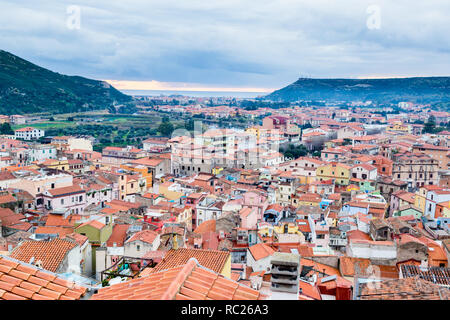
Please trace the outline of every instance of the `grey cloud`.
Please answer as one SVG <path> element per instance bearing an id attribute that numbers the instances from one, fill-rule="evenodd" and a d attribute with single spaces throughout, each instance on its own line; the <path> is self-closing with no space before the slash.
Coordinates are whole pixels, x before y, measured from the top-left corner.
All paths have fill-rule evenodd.
<path id="1" fill-rule="evenodd" d="M 28 1 L 3 1 L 0 5 L 0 36 L 2 48 L 56 71 L 101 79 L 142 80 L 206 83 L 226 86 L 279 87 L 293 81 L 302 74 L 317 77 L 355 77 L 369 75 L 450 75 L 449 55 L 450 39 L 448 17 L 450 13 L 450 4 L 447 0 L 405 1 L 374 0 L 310 1 L 301 0 L 253 1 L 194 0 L 108 1 L 42 0 L 38 2 Z M 69 30 L 66 26 L 66 7 L 73 4 L 81 5 L 81 30 Z M 377 4 L 381 10 L 381 29 L 369 30 L 366 25 L 368 5 Z"/>

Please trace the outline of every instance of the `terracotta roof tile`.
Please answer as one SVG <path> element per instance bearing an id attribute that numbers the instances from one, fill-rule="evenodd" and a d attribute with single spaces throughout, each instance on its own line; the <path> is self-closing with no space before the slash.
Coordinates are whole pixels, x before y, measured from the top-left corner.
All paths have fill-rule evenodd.
<path id="1" fill-rule="evenodd" d="M 73 194 L 78 193 L 82 193 L 86 192 L 82 189 L 81 189 L 79 185 L 72 185 L 72 186 L 57 188 L 46 191 L 52 196 L 55 197 L 59 197 L 65 195 Z"/>
<path id="2" fill-rule="evenodd" d="M 208 220 L 203 222 L 193 231 L 196 233 L 215 232 L 216 230 L 216 220 Z"/>
<path id="3" fill-rule="evenodd" d="M 272 255 L 275 253 L 275 250 L 263 243 L 259 243 L 249 247 L 249 250 L 251 254 L 255 260 L 259 260 Z"/>
<path id="4" fill-rule="evenodd" d="M 87 289 L 79 286 L 73 282 L 59 278 L 54 274 L 40 270 L 37 268 L 4 256 L 0 256 L 0 273 L 4 273 L 0 277 L 0 299 L 11 300 L 21 300 L 25 299 L 38 300 L 43 300 L 66 299 L 61 295 L 64 293 L 70 298 L 75 299 L 79 299 L 86 294 Z"/>
<path id="5" fill-rule="evenodd" d="M 367 284 L 362 284 L 360 298 L 362 300 L 420 300 L 450 300 L 450 289 L 419 278 L 420 277 L 414 277 L 412 278 L 408 278 L 383 281 L 379 282 L 376 286 Z"/>
<path id="6" fill-rule="evenodd" d="M 183 265 L 168 269 L 152 273 L 145 277 L 131 280 L 127 282 L 113 285 L 105 288 L 101 288 L 98 293 L 91 298 L 97 300 L 163 300 L 211 300 L 218 299 L 222 300 L 237 299 L 259 299 L 261 296 L 258 291 L 251 289 L 201 266 L 195 258 L 190 258 L 188 262 Z"/>
<path id="7" fill-rule="evenodd" d="M 190 258 L 194 258 L 198 260 L 199 264 L 220 274 L 230 256 L 230 252 L 212 250 L 192 249 L 181 248 L 176 250 L 173 249 L 168 251 L 164 258 L 154 269 L 155 272 L 167 269 L 186 264 Z"/>
<path id="8" fill-rule="evenodd" d="M 358 263 L 361 276 L 369 276 L 374 275 L 378 278 L 383 279 L 387 278 L 394 279 L 398 279 L 399 275 L 396 266 L 378 265 L 373 265 L 369 259 L 350 257 L 346 256 L 342 256 L 339 260 L 341 274 L 345 277 L 353 277 L 355 273 L 355 265 Z"/>
<path id="9" fill-rule="evenodd" d="M 85 227 L 83 226 L 88 226 L 88 225 L 96 229 L 100 230 L 106 226 L 106 225 L 99 221 L 95 220 L 91 220 L 89 221 L 84 223 L 76 227 L 78 228 Z"/>
<path id="10" fill-rule="evenodd" d="M 154 241 L 158 235 L 158 233 L 152 230 L 144 230 L 136 233 L 127 240 L 126 239 L 126 243 L 129 243 L 135 241 L 140 241 L 145 242 L 150 244 L 154 242 Z"/>
<path id="11" fill-rule="evenodd" d="M 25 241 L 19 246 L 15 248 L 11 254 L 12 258 L 28 263 L 34 256 L 35 262 L 41 261 L 44 269 L 55 272 L 63 261 L 69 251 L 76 247 L 78 245 L 73 242 L 57 238 L 50 241 Z M 39 277 L 45 272 L 37 272 L 36 276 Z M 52 281 L 53 279 L 49 280 L 44 278 L 46 280 Z"/>

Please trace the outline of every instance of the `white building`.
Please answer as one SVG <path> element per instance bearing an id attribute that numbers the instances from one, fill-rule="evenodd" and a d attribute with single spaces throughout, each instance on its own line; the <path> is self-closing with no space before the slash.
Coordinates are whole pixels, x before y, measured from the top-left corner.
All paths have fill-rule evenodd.
<path id="1" fill-rule="evenodd" d="M 124 247 L 124 255 L 128 257 L 141 258 L 149 251 L 156 251 L 161 243 L 160 236 L 158 233 L 152 230 L 143 230 L 135 234 L 125 242 Z"/>
<path id="2" fill-rule="evenodd" d="M 271 265 L 271 261 L 272 255 L 276 252 L 272 248 L 267 245 L 263 243 L 259 243 L 252 246 L 247 249 L 247 266 L 252 267 L 253 272 L 263 271 L 270 272 Z"/>
<path id="3" fill-rule="evenodd" d="M 44 136 L 45 135 L 45 131 L 31 127 L 26 127 L 19 129 L 15 130 L 15 135 L 16 139 L 28 140 L 39 139 L 39 138 Z"/>
<path id="4" fill-rule="evenodd" d="M 57 152 L 55 147 L 51 145 L 42 144 L 40 145 L 33 146 L 29 149 L 28 153 L 28 157 L 29 161 L 33 162 L 34 161 L 43 161 L 49 159 L 56 159 L 57 157 Z"/>
<path id="5" fill-rule="evenodd" d="M 397 248 L 395 242 L 389 241 L 376 241 L 366 240 L 354 239 L 350 241 L 347 247 L 347 255 L 350 257 L 370 259 L 388 260 L 397 258 Z"/>

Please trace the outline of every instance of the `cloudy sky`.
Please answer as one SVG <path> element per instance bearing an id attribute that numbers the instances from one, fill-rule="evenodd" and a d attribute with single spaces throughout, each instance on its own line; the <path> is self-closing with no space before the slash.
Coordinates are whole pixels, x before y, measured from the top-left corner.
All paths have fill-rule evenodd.
<path id="1" fill-rule="evenodd" d="M 450 75 L 450 1 L 446 0 L 335 0 L 238 0 L 98 0 L 94 1 L 60 0 L 0 0 L 0 48 L 57 72 L 113 81 L 119 88 L 133 89 L 177 89 L 266 91 L 284 86 L 303 76 L 319 78 L 340 77 L 360 78 L 366 77 L 433 76 Z"/>

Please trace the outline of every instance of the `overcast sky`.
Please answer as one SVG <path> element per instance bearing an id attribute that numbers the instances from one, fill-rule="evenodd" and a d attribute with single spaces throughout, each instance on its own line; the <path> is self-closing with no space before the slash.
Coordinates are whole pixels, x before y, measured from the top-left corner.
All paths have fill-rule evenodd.
<path id="1" fill-rule="evenodd" d="M 145 81 L 139 88 L 147 86 L 173 87 L 238 88 L 267 89 L 283 87 L 301 76 L 320 78 L 351 77 L 431 76 L 450 75 L 450 0 L 370 0 L 279 0 L 275 1 L 257 0 L 98 0 L 94 1 L 60 0 L 0 0 L 0 48 L 57 72 L 106 80 Z M 80 8 L 80 21 L 74 11 L 68 10 L 72 4 Z M 138 87 L 139 82 L 115 82 L 120 85 Z"/>

